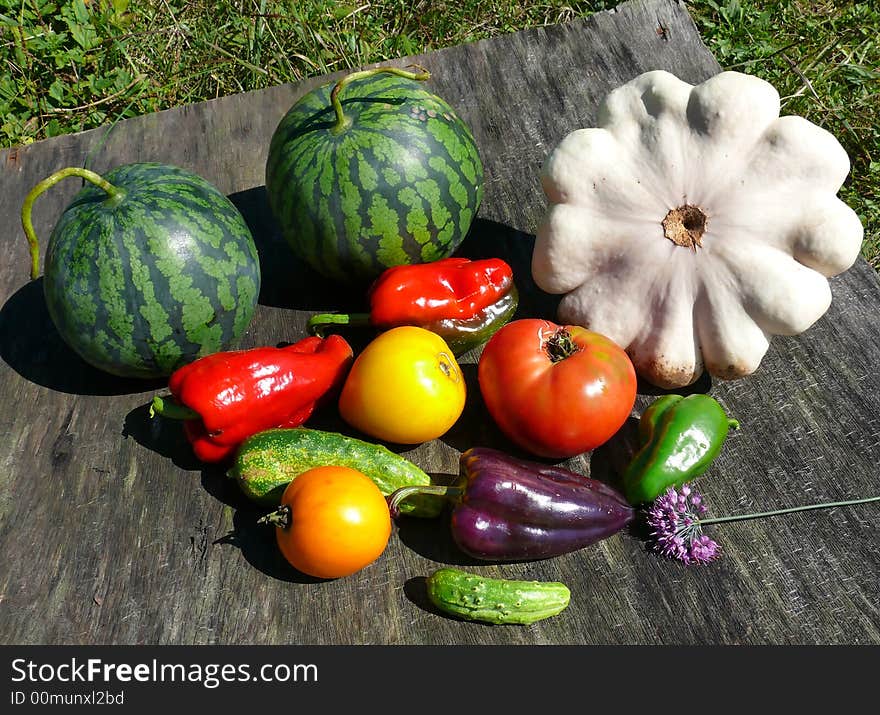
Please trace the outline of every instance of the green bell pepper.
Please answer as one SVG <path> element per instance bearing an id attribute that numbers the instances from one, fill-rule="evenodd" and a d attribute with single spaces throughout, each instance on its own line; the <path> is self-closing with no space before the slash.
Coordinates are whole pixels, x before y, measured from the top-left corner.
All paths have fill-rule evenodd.
<path id="1" fill-rule="evenodd" d="M 705 472 L 719 453 L 730 428 L 738 428 L 740 423 L 728 417 L 723 408 L 714 398 L 704 394 L 682 395 L 671 394 L 659 397 L 645 411 L 640 419 L 638 431 L 639 448 L 623 473 L 623 491 L 628 501 L 634 505 L 652 501 L 671 487 L 677 487 L 696 478 Z"/>

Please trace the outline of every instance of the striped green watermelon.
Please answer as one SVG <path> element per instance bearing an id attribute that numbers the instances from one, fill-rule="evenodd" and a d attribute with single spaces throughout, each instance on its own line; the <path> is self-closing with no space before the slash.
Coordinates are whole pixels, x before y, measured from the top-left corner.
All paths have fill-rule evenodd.
<path id="1" fill-rule="evenodd" d="M 419 82 L 428 74 L 413 74 L 388 67 L 348 75 L 340 92 L 342 120 L 332 105 L 331 83 L 304 95 L 285 115 L 272 137 L 266 168 L 266 184 L 270 206 L 295 254 L 323 275 L 341 281 L 372 279 L 389 266 L 435 261 L 451 255 L 465 237 L 480 204 L 483 192 L 483 168 L 472 133 L 447 102 L 426 90 Z"/>
<path id="2" fill-rule="evenodd" d="M 114 375 L 146 378 L 166 376 L 180 366 L 199 357 L 225 349 L 242 334 L 253 316 L 260 287 L 260 270 L 256 248 L 247 224 L 232 202 L 205 179 L 177 167 L 153 163 L 122 165 L 103 176 L 113 194 L 91 182 L 84 187 L 61 215 L 46 249 L 44 291 L 49 313 L 63 339 L 89 364 Z M 79 175 L 93 182 L 102 178 L 84 170 L 66 169 L 56 175 Z"/>

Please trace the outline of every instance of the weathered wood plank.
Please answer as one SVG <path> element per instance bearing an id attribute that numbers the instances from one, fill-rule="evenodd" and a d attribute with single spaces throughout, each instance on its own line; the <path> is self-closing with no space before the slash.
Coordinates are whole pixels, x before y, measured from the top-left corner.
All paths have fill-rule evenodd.
<path id="1" fill-rule="evenodd" d="M 0 641 L 11 643 L 767 643 L 880 643 L 877 508 L 841 510 L 716 527 L 725 558 L 709 567 L 691 569 L 653 557 L 635 529 L 563 558 L 527 564 L 477 565 L 456 553 L 443 522 L 404 521 L 377 565 L 337 582 L 314 582 L 285 565 L 268 532 L 255 524 L 260 512 L 247 503 L 217 468 L 197 464 L 177 427 L 147 419 L 146 404 L 161 384 L 109 378 L 86 366 L 62 344 L 43 305 L 41 282 L 27 282 L 27 256 L 17 217 L 24 194 L 35 182 L 62 166 L 87 164 L 100 171 L 124 162 L 149 160 L 173 162 L 199 172 L 233 197 L 255 231 L 264 271 L 261 306 L 241 345 L 271 344 L 301 335 L 309 311 L 356 306 L 361 298 L 323 284 L 291 258 L 266 207 L 263 170 L 270 135 L 289 104 L 324 78 L 157 113 L 96 130 L 0 153 L 0 211 L 6 260 L 0 265 L 0 397 L 5 405 L 0 424 L 4 478 L 0 484 Z M 471 255 L 501 254 L 514 264 L 523 294 L 521 315 L 552 315 L 556 301 L 534 289 L 528 271 L 531 242 L 545 206 L 537 176 L 547 153 L 568 131 L 593 124 L 598 101 L 609 89 L 648 69 L 664 68 L 693 83 L 718 71 L 681 3 L 654 0 L 631 3 L 593 18 L 409 58 L 431 69 L 430 87 L 455 106 L 474 131 L 486 168 L 486 200 L 462 252 Z M 733 383 L 702 382 L 743 424 L 701 484 L 715 514 L 874 494 L 880 457 L 880 283 L 872 269 L 861 263 L 832 282 L 834 301 L 830 312 L 803 336 L 776 339 L 757 374 Z M 558 617 L 524 628 L 481 626 L 442 617 L 425 605 L 423 578 L 440 564 L 461 564 L 492 576 L 562 580 L 572 587 L 572 605 Z M 430 472 L 455 472 L 459 452 L 477 444 L 508 448 L 479 403 L 473 354 L 465 367 L 471 393 L 464 417 L 448 436 L 405 453 Z M 608 479 L 628 451 L 628 428 L 611 444 L 569 465 Z M 38 200 L 35 228 L 44 237 L 78 186 L 71 180 Z M 345 429 L 329 412 L 316 425 Z M 643 385 L 637 407 L 647 405 L 653 390 Z"/>

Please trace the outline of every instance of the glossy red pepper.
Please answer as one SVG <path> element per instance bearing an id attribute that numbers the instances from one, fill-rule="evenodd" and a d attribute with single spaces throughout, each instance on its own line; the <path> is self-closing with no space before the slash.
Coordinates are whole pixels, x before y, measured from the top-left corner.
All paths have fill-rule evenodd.
<path id="1" fill-rule="evenodd" d="M 441 335 L 455 354 L 459 355 L 487 341 L 492 334 L 511 319 L 519 303 L 511 267 L 501 259 L 493 258 L 476 260 L 452 257 L 429 263 L 395 266 L 386 270 L 378 277 L 369 290 L 370 312 L 366 314 L 318 314 L 309 319 L 309 328 L 318 335 L 329 325 L 371 326 L 381 331 L 401 326 L 415 326 L 424 328 Z"/>
<path id="2" fill-rule="evenodd" d="M 326 338 L 309 337 L 286 347 L 263 347 L 239 351 L 225 351 L 206 356 L 182 367 L 170 375 L 169 386 L 173 401 L 154 398 L 151 412 L 168 417 L 185 419 L 184 430 L 197 458 L 206 462 L 220 462 L 231 454 L 246 438 L 263 430 L 278 427 L 295 427 L 305 422 L 325 396 L 334 392 L 341 386 L 353 360 L 353 350 L 343 337 L 332 335 Z"/>

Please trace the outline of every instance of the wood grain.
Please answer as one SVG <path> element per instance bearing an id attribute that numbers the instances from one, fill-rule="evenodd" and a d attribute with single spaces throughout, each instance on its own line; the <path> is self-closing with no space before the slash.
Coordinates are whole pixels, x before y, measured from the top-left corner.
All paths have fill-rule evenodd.
<path id="1" fill-rule="evenodd" d="M 272 344 L 300 336 L 311 311 L 356 307 L 363 297 L 323 284 L 291 257 L 266 207 L 263 170 L 270 135 L 292 101 L 328 77 L 166 111 L 0 153 L 0 201 L 5 259 L 0 266 L 0 455 L 4 469 L 0 489 L 0 642 L 22 644 L 257 644 L 879 643 L 880 635 L 877 532 L 880 510 L 871 505 L 714 527 L 725 556 L 710 567 L 690 568 L 652 556 L 637 527 L 574 554 L 538 563 L 477 565 L 454 550 L 444 521 L 403 520 L 380 561 L 352 577 L 330 583 L 306 578 L 283 563 L 270 533 L 255 523 L 261 512 L 246 502 L 218 468 L 196 464 L 177 425 L 148 420 L 146 405 L 162 384 L 110 378 L 85 365 L 61 342 L 44 307 L 41 281 L 29 282 L 26 243 L 17 225 L 21 202 L 32 184 L 65 165 L 86 165 L 101 171 L 121 163 L 144 160 L 173 162 L 200 173 L 232 197 L 250 222 L 260 250 L 264 281 L 258 313 L 240 345 Z M 530 245 L 546 204 L 537 177 L 548 152 L 568 131 L 593 124 L 599 99 L 610 89 L 649 69 L 666 69 L 694 84 L 719 71 L 682 4 L 669 0 L 633 2 L 582 21 L 505 36 L 394 62 L 418 62 L 431 70 L 430 88 L 447 99 L 473 128 L 486 168 L 486 199 L 462 251 L 466 256 L 501 255 L 513 263 L 523 296 L 520 315 L 553 316 L 556 300 L 539 292 L 529 280 Z M 853 269 L 832 280 L 833 304 L 827 315 L 800 337 L 776 338 L 756 375 L 731 383 L 698 382 L 696 389 L 709 390 L 744 426 L 729 439 L 720 458 L 700 483 L 715 515 L 876 494 L 880 459 L 880 281 L 862 260 Z M 424 577 L 441 564 L 454 564 L 492 576 L 560 580 L 572 587 L 572 605 L 560 616 L 526 627 L 492 627 L 450 619 L 433 611 L 424 598 Z M 431 472 L 454 473 L 460 451 L 477 444 L 513 450 L 500 436 L 478 398 L 473 354 L 465 361 L 470 393 L 464 417 L 446 437 L 403 453 Z M 632 445 L 630 424 L 608 445 L 567 465 L 609 480 Z M 38 234 L 46 236 L 79 184 L 69 180 L 38 200 L 35 217 Z M 315 426 L 344 429 L 335 415 L 324 413 Z M 657 393 L 642 385 L 637 412 Z"/>

